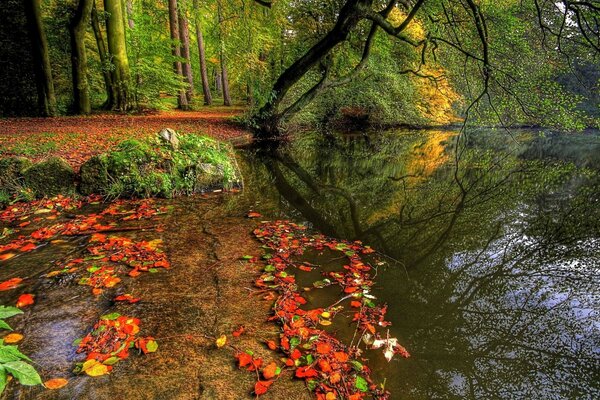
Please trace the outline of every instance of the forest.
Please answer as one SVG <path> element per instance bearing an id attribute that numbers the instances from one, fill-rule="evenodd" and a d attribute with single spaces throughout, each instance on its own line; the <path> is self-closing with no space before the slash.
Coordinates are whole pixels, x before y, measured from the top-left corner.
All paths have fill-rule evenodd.
<path id="1" fill-rule="evenodd" d="M 282 399 L 300 400 L 543 399 L 600 399 L 600 0 L 2 0 L 0 32 L 0 398 L 21 400 L 126 399 Z"/>

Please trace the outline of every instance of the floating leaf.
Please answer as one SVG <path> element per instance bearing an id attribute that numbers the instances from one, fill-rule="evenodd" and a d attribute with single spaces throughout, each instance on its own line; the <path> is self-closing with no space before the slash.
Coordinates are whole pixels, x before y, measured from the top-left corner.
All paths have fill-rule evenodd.
<path id="1" fill-rule="evenodd" d="M 54 390 L 59 389 L 67 385 L 68 384 L 68 380 L 63 378 L 56 378 L 48 380 L 43 384 L 47 389 Z"/>
<path id="2" fill-rule="evenodd" d="M 217 348 L 221 348 L 226 345 L 227 341 L 227 339 L 226 335 L 221 335 L 220 337 L 216 339 L 215 343 L 216 343 Z"/>
<path id="3" fill-rule="evenodd" d="M 364 392 L 368 391 L 368 384 L 367 382 L 362 376 L 358 375 L 356 377 L 355 383 L 355 387 L 362 392 Z"/>
<path id="4" fill-rule="evenodd" d="M 32 366 L 22 361 L 10 361 L 12 362 L 3 363 L 2 367 L 16 379 L 18 380 L 20 384 L 30 386 L 37 385 L 42 383 L 40 376 Z"/>
<path id="5" fill-rule="evenodd" d="M 17 287 L 24 280 L 21 278 L 12 278 L 8 280 L 1 283 L 0 284 L 0 291 L 3 291 L 13 289 Z"/>
<path id="6" fill-rule="evenodd" d="M 11 333 L 4 337 L 4 343 L 10 344 L 14 344 L 18 343 L 23 340 L 23 335 L 18 333 Z"/>
<path id="7" fill-rule="evenodd" d="M 16 307 L 21 308 L 29 305 L 33 305 L 35 301 L 34 302 L 35 295 L 31 294 L 22 294 L 18 299 L 16 305 Z"/>
<path id="8" fill-rule="evenodd" d="M 109 366 L 103 364 L 94 359 L 91 359 L 84 362 L 81 370 L 90 376 L 95 377 L 105 375 L 110 372 Z"/>

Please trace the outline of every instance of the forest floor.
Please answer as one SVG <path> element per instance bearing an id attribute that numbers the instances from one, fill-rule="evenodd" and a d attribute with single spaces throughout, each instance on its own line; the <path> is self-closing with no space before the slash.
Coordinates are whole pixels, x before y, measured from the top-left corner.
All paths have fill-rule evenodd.
<path id="1" fill-rule="evenodd" d="M 233 141 L 247 141 L 250 137 L 250 133 L 234 121 L 234 117 L 241 115 L 245 109 L 241 107 L 207 107 L 197 111 L 165 111 L 149 114 L 134 115 L 112 114 L 107 113 L 87 116 L 65 116 L 50 118 L 12 118 L 0 119 L 0 156 L 23 156 L 35 161 L 51 156 L 58 156 L 64 158 L 77 170 L 81 164 L 92 156 L 106 151 L 121 141 L 131 138 L 141 138 L 154 135 L 163 128 L 168 127 L 182 133 L 204 134 L 220 140 Z"/>

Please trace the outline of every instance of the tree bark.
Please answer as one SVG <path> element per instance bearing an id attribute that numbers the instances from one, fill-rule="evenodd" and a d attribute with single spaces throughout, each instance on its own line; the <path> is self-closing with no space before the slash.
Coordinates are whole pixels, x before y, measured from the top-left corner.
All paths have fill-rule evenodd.
<path id="1" fill-rule="evenodd" d="M 79 0 L 77 7 L 70 23 L 71 55 L 73 88 L 74 108 L 75 113 L 80 114 L 89 114 L 91 111 L 91 106 L 89 86 L 87 76 L 88 70 L 87 57 L 85 45 L 85 36 L 88 24 L 90 20 L 93 0 Z"/>
<path id="2" fill-rule="evenodd" d="M 204 43 L 199 13 L 198 0 L 194 0 L 193 4 L 195 24 L 199 58 L 201 76 L 203 93 L 204 99 L 204 105 L 212 105 L 212 98 L 209 85 Z"/>
<path id="3" fill-rule="evenodd" d="M 271 99 L 260 109 L 256 121 L 261 129 L 257 133 L 257 137 L 268 137 L 279 136 L 279 126 L 281 116 L 278 112 L 278 108 L 290 88 L 295 84 L 312 68 L 320 62 L 322 58 L 329 54 L 334 47 L 346 40 L 350 32 L 362 19 L 365 11 L 371 8 L 373 0 L 348 0 L 341 9 L 335 25 L 328 33 L 290 66 L 279 76 L 273 87 Z"/>
<path id="4" fill-rule="evenodd" d="M 180 60 L 181 56 L 180 37 L 179 32 L 178 11 L 177 0 L 168 0 L 169 16 L 170 34 L 172 42 L 172 53 L 175 59 L 173 65 L 174 71 L 178 77 L 183 77 L 182 69 L 182 65 Z M 186 111 L 189 107 L 185 91 L 182 89 L 178 91 L 178 108 Z"/>
<path id="5" fill-rule="evenodd" d="M 46 37 L 41 18 L 40 0 L 25 0 L 25 10 L 32 47 L 32 51 L 38 98 L 38 107 L 40 115 L 45 116 L 52 116 L 56 115 L 56 100 Z"/>
<path id="6" fill-rule="evenodd" d="M 222 83 L 221 74 L 219 71 L 219 67 L 215 67 L 214 70 L 215 89 L 216 89 L 217 96 L 220 96 L 222 92 Z"/>
<path id="7" fill-rule="evenodd" d="M 222 10 L 220 1 L 217 2 L 218 12 L 218 21 L 219 49 L 219 53 L 221 72 L 221 79 L 223 95 L 223 104 L 226 106 L 231 106 L 232 102 L 231 101 L 228 78 L 226 65 L 225 61 L 223 41 L 223 31 L 222 25 L 223 21 Z"/>
<path id="8" fill-rule="evenodd" d="M 188 103 L 192 102 L 194 93 L 193 80 L 193 72 L 191 67 L 190 50 L 190 45 L 188 23 L 185 11 L 180 10 L 178 17 L 179 17 L 179 28 L 182 56 L 185 60 L 182 63 L 182 71 L 184 79 L 188 86 L 186 90 L 186 96 Z"/>
<path id="9" fill-rule="evenodd" d="M 103 106 L 106 109 L 111 109 L 115 102 L 116 94 L 114 85 L 112 79 L 111 73 L 108 67 L 110 63 L 108 55 L 108 51 L 106 43 L 104 40 L 100 26 L 95 0 L 92 1 L 91 19 L 92 27 L 96 41 L 98 50 L 98 54 L 100 59 L 103 77 L 107 94 L 107 98 Z"/>
<path id="10" fill-rule="evenodd" d="M 107 14 L 107 36 L 108 48 L 114 68 L 113 79 L 113 83 L 115 87 L 116 99 L 112 108 L 121 111 L 129 111 L 133 106 L 132 97 L 130 91 L 130 74 L 128 58 L 126 48 L 125 31 L 123 21 L 123 12 L 121 0 L 104 0 L 104 7 Z"/>

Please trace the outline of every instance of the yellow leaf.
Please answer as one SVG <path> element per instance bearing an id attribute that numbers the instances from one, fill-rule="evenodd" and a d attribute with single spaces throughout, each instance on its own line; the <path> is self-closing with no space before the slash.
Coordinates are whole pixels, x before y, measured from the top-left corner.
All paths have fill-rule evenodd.
<path id="1" fill-rule="evenodd" d="M 227 339 L 226 335 L 221 335 L 220 337 L 216 339 L 216 346 L 219 348 L 223 347 L 227 343 Z"/>
<path id="2" fill-rule="evenodd" d="M 82 367 L 82 371 L 86 373 L 87 375 L 95 377 L 104 375 L 109 373 L 109 367 L 105 365 L 100 363 L 96 359 L 92 359 L 84 362 Z"/>
<path id="3" fill-rule="evenodd" d="M 19 342 L 23 339 L 23 335 L 22 335 L 18 333 L 12 333 L 4 337 L 4 343 L 9 344 L 14 344 Z"/>
<path id="4" fill-rule="evenodd" d="M 332 324 L 332 322 L 328 320 L 320 320 L 320 324 L 324 326 L 328 326 Z"/>
<path id="5" fill-rule="evenodd" d="M 44 382 L 44 386 L 48 389 L 52 390 L 59 389 L 67 385 L 68 384 L 68 380 L 61 378 L 54 378 Z"/>
<path id="6" fill-rule="evenodd" d="M 327 318 L 327 319 L 331 317 L 331 316 L 330 312 L 325 311 L 321 313 L 321 317 L 326 318 Z"/>

